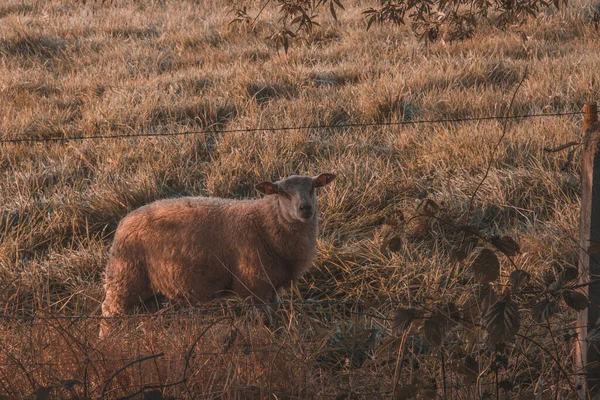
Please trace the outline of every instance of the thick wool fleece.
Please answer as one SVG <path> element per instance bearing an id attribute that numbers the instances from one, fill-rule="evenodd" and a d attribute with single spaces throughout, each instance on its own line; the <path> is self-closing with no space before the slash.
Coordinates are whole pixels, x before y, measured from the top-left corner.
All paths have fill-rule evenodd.
<path id="1" fill-rule="evenodd" d="M 102 309 L 104 317 L 122 314 L 158 293 L 170 298 L 188 301 L 193 304 L 229 294 L 236 294 L 245 298 L 249 296 L 256 302 L 271 300 L 276 290 L 299 278 L 311 265 L 316 252 L 317 212 L 307 222 L 286 220 L 280 210 L 278 196 L 268 196 L 259 200 L 243 201 L 196 197 L 190 197 L 157 201 L 132 212 L 122 220 L 117 229 L 107 267 L 105 281 L 106 297 Z"/>

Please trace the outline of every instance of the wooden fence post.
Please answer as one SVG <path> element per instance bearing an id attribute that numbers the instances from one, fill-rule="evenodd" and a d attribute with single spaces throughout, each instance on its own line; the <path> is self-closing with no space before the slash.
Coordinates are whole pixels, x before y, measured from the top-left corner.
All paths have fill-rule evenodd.
<path id="1" fill-rule="evenodd" d="M 587 343 L 588 331 L 595 326 L 600 315 L 598 308 L 600 301 L 600 252 L 598 248 L 600 243 L 600 124 L 596 123 L 598 119 L 597 104 L 585 104 L 583 109 L 584 113 L 584 122 L 583 127 L 585 131 L 581 176 L 582 187 L 581 202 L 579 274 L 580 283 L 591 283 L 583 288 L 584 292 L 590 298 L 590 306 L 578 314 L 578 343 L 576 351 L 576 359 L 579 375 L 577 375 L 577 388 L 581 399 L 591 398 L 595 395 L 600 393 L 600 355 L 598 344 Z"/>

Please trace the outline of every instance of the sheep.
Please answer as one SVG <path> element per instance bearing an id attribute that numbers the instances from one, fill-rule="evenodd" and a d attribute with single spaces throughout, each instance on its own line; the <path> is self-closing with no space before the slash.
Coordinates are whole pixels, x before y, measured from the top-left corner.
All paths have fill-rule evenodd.
<path id="1" fill-rule="evenodd" d="M 279 289 L 302 276 L 311 267 L 316 251 L 318 207 L 315 189 L 330 184 L 335 178 L 334 174 L 324 173 L 314 177 L 293 175 L 276 182 L 262 182 L 254 187 L 265 196 L 257 200 L 236 200 L 201 197 L 186 197 L 156 201 L 135 210 L 121 220 L 116 230 L 105 273 L 104 286 L 106 294 L 102 307 L 102 317 L 113 317 L 126 314 L 138 305 L 159 295 L 175 300 L 182 300 L 195 304 L 232 294 L 249 299 L 254 303 L 271 301 Z M 108 331 L 107 318 L 101 326 L 100 337 Z"/>

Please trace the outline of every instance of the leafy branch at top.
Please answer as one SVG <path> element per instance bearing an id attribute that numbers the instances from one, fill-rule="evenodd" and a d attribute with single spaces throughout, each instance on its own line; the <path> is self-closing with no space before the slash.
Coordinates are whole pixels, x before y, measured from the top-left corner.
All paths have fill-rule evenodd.
<path id="1" fill-rule="evenodd" d="M 568 0 L 530 0 L 526 1 L 504 0 L 489 1 L 473 0 L 379 0 L 378 5 L 362 10 L 367 31 L 375 24 L 408 25 L 418 38 L 425 42 L 433 42 L 441 38 L 451 41 L 472 38 L 481 22 L 485 21 L 503 29 L 514 23 L 520 24 L 530 17 L 536 17 L 547 7 L 559 7 L 567 4 Z M 278 29 L 269 38 L 279 47 L 283 47 L 287 51 L 292 39 L 299 38 L 309 41 L 315 27 L 320 26 L 319 12 L 325 11 L 337 22 L 339 10 L 344 10 L 343 0 L 265 0 L 255 18 L 250 17 L 247 12 L 249 1 L 244 0 L 233 11 L 236 16 L 232 22 L 254 23 L 269 4 L 274 3 L 280 16 Z"/>

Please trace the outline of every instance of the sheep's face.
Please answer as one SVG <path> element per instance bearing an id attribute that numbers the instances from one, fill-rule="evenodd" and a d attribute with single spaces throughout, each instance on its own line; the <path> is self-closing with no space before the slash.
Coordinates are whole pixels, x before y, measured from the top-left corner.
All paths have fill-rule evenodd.
<path id="1" fill-rule="evenodd" d="M 285 219 L 289 221 L 296 221 L 307 222 L 315 218 L 317 209 L 317 200 L 315 192 L 316 188 L 327 185 L 335 179 L 335 174 L 325 173 L 314 177 L 306 176 L 291 176 L 276 182 L 263 182 L 256 186 L 257 190 L 267 195 L 273 195 L 277 196 L 281 212 Z"/>

